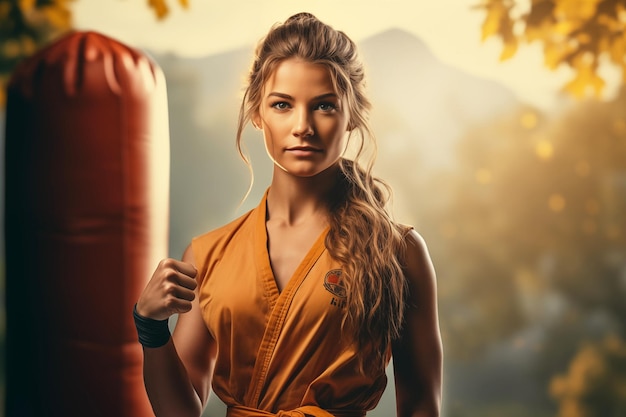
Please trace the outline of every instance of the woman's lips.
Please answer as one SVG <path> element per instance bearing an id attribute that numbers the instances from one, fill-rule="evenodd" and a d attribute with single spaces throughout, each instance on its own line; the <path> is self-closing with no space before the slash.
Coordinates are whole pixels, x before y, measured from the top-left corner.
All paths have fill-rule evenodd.
<path id="1" fill-rule="evenodd" d="M 313 147 L 307 146 L 295 146 L 297 147 L 292 147 L 287 149 L 287 151 L 294 155 L 299 156 L 309 156 L 317 153 L 321 153 L 322 151 L 321 149 Z"/>

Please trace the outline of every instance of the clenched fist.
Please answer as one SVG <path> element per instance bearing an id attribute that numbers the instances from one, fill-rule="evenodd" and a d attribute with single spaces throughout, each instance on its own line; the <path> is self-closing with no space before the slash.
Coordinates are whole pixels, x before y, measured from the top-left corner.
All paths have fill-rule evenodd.
<path id="1" fill-rule="evenodd" d="M 161 261 L 152 276 L 142 293 L 137 303 L 137 313 L 143 317 L 155 320 L 164 320 L 177 313 L 185 313 L 191 310 L 193 301 L 195 297 L 194 291 L 197 285 L 195 278 L 197 273 L 195 266 L 189 263 L 169 258 Z"/>

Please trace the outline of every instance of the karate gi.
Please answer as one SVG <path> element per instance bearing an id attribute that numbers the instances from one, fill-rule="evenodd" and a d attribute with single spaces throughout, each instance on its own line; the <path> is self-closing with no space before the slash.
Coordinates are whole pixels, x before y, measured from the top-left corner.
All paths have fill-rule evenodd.
<path id="1" fill-rule="evenodd" d="M 278 290 L 271 268 L 267 247 L 266 216 L 266 193 L 259 206 L 229 224 L 193 239 L 192 246 L 198 270 L 200 309 L 208 329 L 218 346 L 212 389 L 228 407 L 228 417 L 285 416 L 347 417 L 362 416 L 377 405 L 387 383 L 384 366 L 364 356 L 365 374 L 358 372 L 358 355 L 372 355 L 369 351 L 357 351 L 347 327 L 342 333 L 341 324 L 346 305 L 346 290 L 342 284 L 341 267 L 329 254 L 324 244 L 328 228 L 318 237 L 282 292 Z"/>

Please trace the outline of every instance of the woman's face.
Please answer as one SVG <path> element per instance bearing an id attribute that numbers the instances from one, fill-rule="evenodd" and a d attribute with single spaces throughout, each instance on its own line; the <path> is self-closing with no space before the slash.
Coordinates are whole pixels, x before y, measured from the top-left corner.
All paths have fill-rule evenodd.
<path id="1" fill-rule="evenodd" d="M 304 177 L 311 177 L 336 164 L 344 151 L 346 142 L 348 119 L 343 101 L 334 90 L 329 69 L 325 66 L 292 58 L 281 62 L 265 84 L 259 111 L 253 119 L 254 124 L 263 131 L 267 152 L 276 165 L 289 174 Z"/>

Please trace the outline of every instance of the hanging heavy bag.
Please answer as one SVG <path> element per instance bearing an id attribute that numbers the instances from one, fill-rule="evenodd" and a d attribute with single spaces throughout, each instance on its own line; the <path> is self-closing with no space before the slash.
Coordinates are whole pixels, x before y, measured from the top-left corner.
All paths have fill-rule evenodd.
<path id="1" fill-rule="evenodd" d="M 165 81 L 161 69 L 142 52 L 95 32 L 72 32 L 18 65 L 8 86 L 5 155 L 5 219 L 7 327 L 6 416 L 91 416 L 140 417 L 153 415 L 142 381 L 142 354 L 132 319 L 133 306 L 159 260 L 167 256 L 169 189 L 169 131 Z"/>

